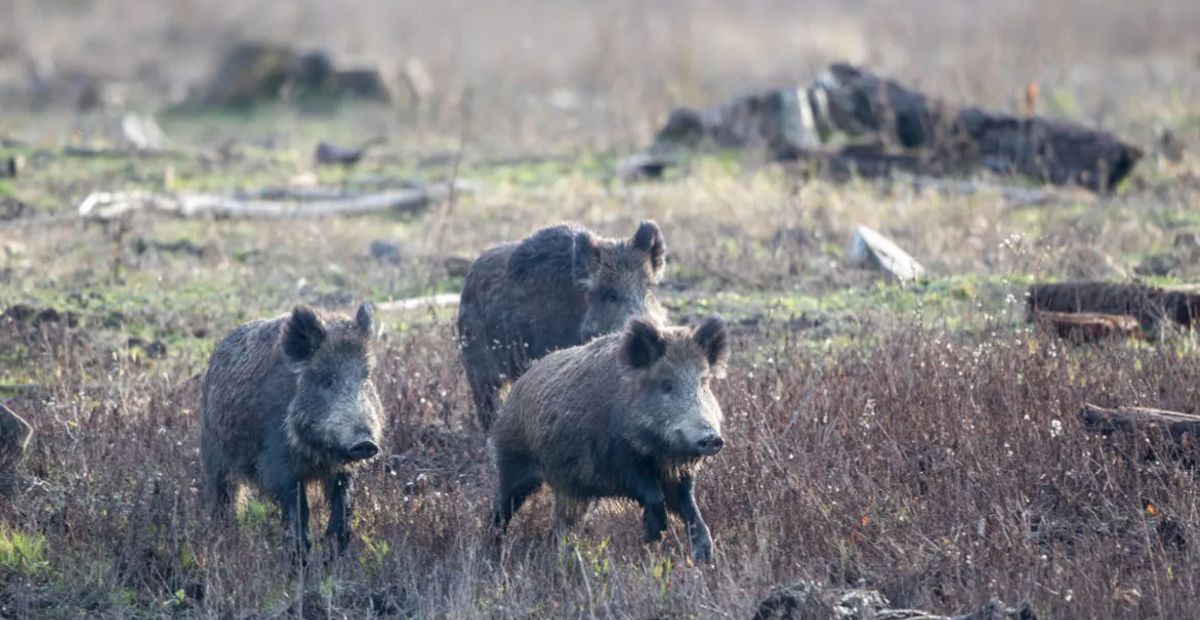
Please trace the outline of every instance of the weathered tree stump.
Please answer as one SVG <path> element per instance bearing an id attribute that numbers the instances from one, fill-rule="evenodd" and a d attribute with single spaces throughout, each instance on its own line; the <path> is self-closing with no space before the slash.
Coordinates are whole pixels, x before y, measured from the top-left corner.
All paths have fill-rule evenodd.
<path id="1" fill-rule="evenodd" d="M 1174 461 L 1187 468 L 1195 466 L 1200 457 L 1200 415 L 1149 408 L 1126 406 L 1114 408 L 1105 408 L 1089 403 L 1084 405 L 1079 415 L 1084 431 L 1107 437 L 1119 437 L 1126 441 L 1132 459 L 1148 462 Z M 1148 444 L 1141 438 L 1150 439 Z"/>
<path id="2" fill-rule="evenodd" d="M 971 107 L 957 107 L 858 67 L 842 63 L 833 65 L 816 80 L 805 87 L 777 89 L 740 96 L 718 106 L 703 109 L 679 108 L 672 112 L 650 148 L 651 157 L 631 158 L 623 166 L 655 177 L 673 160 L 662 155 L 711 146 L 762 152 L 770 159 L 804 163 L 837 176 L 853 175 L 868 177 L 890 176 L 895 171 L 934 176 L 967 175 L 981 169 L 1003 175 L 1018 175 L 1052 185 L 1077 185 L 1096 191 L 1112 191 L 1130 172 L 1144 153 L 1109 133 L 1058 120 L 1013 115 Z M 821 148 L 837 134 L 867 141 L 835 152 Z"/>
<path id="3" fill-rule="evenodd" d="M 833 65 L 810 89 L 810 97 L 816 105 L 813 111 L 819 125 L 853 135 L 871 134 L 902 149 L 927 152 L 948 170 L 978 166 L 999 174 L 1019 174 L 1041 182 L 1059 185 L 1078 185 L 1096 191 L 1110 191 L 1126 177 L 1143 154 L 1141 150 L 1121 141 L 1109 133 L 1066 122 L 1037 117 L 1020 117 L 973 107 L 958 108 L 855 66 L 840 63 Z"/>
<path id="4" fill-rule="evenodd" d="M 1127 315 L 1135 317 L 1145 332 L 1155 332 L 1164 320 L 1172 321 L 1184 327 L 1191 327 L 1193 321 L 1200 320 L 1200 295 L 1186 291 L 1167 290 L 1140 284 L 1126 284 L 1091 281 L 1032 285 L 1029 290 L 1027 302 L 1028 320 L 1034 321 L 1038 311 L 1062 313 L 1094 313 L 1110 315 Z"/>

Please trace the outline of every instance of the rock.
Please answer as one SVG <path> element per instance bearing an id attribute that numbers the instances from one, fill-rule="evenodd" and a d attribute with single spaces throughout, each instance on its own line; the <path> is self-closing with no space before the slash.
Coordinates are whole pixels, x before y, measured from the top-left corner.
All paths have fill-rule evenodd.
<path id="1" fill-rule="evenodd" d="M 400 245 L 395 241 L 384 239 L 377 239 L 371 241 L 369 249 L 371 256 L 377 260 L 393 264 L 399 264 L 401 257 Z"/>
<path id="2" fill-rule="evenodd" d="M 1182 260 L 1178 256 L 1171 254 L 1156 254 L 1145 257 L 1134 269 L 1135 274 L 1143 276 L 1166 276 L 1180 268 L 1182 264 Z"/>
<path id="3" fill-rule="evenodd" d="M 853 263 L 874 268 L 886 274 L 891 278 L 901 283 L 912 281 L 925 275 L 925 268 L 893 242 L 871 228 L 860 225 L 857 229 L 850 250 L 850 259 Z"/>
<path id="4" fill-rule="evenodd" d="M 126 113 L 121 120 L 121 134 L 123 139 L 139 150 L 160 151 L 166 148 L 166 136 L 153 118 L 149 116 L 144 116 L 133 113 Z"/>
<path id="5" fill-rule="evenodd" d="M 953 616 L 941 615 L 918 610 L 890 608 L 887 599 L 875 590 L 859 589 L 820 588 L 809 582 L 801 581 L 794 584 L 777 589 L 759 603 L 753 620 L 1037 620 L 1034 612 L 1027 603 L 1017 608 L 1011 608 L 998 601 L 991 601 L 972 613 Z"/>
<path id="6" fill-rule="evenodd" d="M 777 590 L 760 602 L 753 620 L 874 620 L 887 603 L 879 592 L 867 590 L 820 589 L 809 582 L 801 581 Z"/>
<path id="7" fill-rule="evenodd" d="M 349 166 L 359 163 L 369 148 L 383 142 L 383 138 L 375 138 L 356 148 L 348 148 L 340 147 L 325 141 L 319 142 L 315 154 L 315 161 L 319 164 L 326 165 L 335 164 Z"/>
<path id="8" fill-rule="evenodd" d="M 666 169 L 674 166 L 678 163 L 674 157 L 647 152 L 637 154 L 624 158 L 617 163 L 616 170 L 619 177 L 625 180 L 650 179 L 661 179 Z"/>

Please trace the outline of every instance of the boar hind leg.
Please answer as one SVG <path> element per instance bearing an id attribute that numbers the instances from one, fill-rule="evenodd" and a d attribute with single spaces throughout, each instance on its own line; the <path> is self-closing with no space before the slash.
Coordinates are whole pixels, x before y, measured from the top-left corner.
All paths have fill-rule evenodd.
<path id="1" fill-rule="evenodd" d="M 221 518 L 228 517 L 231 513 L 235 488 L 230 479 L 230 469 L 214 460 L 206 460 L 204 464 L 205 476 L 205 485 L 204 490 L 205 502 L 214 516 Z"/>
<path id="2" fill-rule="evenodd" d="M 709 529 L 702 517 L 694 499 L 694 480 L 691 475 L 683 475 L 678 481 L 666 482 L 663 487 L 667 508 L 680 516 L 687 528 L 691 546 L 693 559 L 698 562 L 711 562 L 713 545 Z"/>
<path id="3" fill-rule="evenodd" d="M 349 523 L 351 512 L 350 494 L 352 490 L 352 476 L 347 472 L 339 472 L 324 481 L 324 486 L 327 496 L 330 509 L 330 518 L 325 534 L 326 538 L 336 541 L 338 550 L 344 550 L 349 543 L 350 535 L 350 527 Z"/>
<path id="4" fill-rule="evenodd" d="M 498 485 L 494 501 L 494 524 L 503 532 L 514 514 L 529 496 L 541 486 L 543 480 L 534 462 L 524 456 L 502 455 L 498 462 Z"/>

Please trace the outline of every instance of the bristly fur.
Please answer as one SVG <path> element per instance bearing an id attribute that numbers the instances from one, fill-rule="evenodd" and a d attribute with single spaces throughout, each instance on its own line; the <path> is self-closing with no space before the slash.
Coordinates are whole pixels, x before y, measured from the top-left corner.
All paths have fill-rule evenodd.
<path id="1" fill-rule="evenodd" d="M 640 224 L 632 239 L 632 247 L 645 251 L 649 254 L 652 268 L 655 273 L 656 277 L 660 277 L 665 266 L 666 244 L 660 229 L 656 222 L 652 220 L 644 220 Z"/>
<path id="2" fill-rule="evenodd" d="M 620 352 L 622 363 L 634 368 L 646 368 L 663 356 L 666 350 L 666 343 L 663 335 L 653 323 L 643 318 L 634 318 L 629 321 L 622 337 Z"/>
<path id="3" fill-rule="evenodd" d="M 562 271 L 562 266 L 573 264 L 577 234 L 586 231 L 573 224 L 561 224 L 539 230 L 517 244 L 508 260 L 508 271 L 511 277 L 519 281 L 537 281 L 554 282 L 570 276 Z"/>
<path id="4" fill-rule="evenodd" d="M 706 358 L 715 375 L 724 376 L 730 346 L 725 322 L 720 316 L 709 316 L 694 330 L 693 337 L 705 352 Z"/>
<path id="5" fill-rule="evenodd" d="M 253 483 L 278 503 L 306 549 L 306 498 L 298 489 L 319 480 L 326 489 L 328 505 L 334 508 L 327 531 L 344 547 L 349 538 L 348 502 L 352 464 L 377 453 L 381 437 L 380 403 L 371 375 L 374 320 L 369 305 L 362 304 L 353 318 L 315 311 L 302 306 L 276 319 L 252 321 L 234 330 L 216 345 L 205 374 L 201 415 L 201 455 L 204 466 L 206 500 L 214 512 L 227 513 L 242 481 Z"/>
<path id="6" fill-rule="evenodd" d="M 726 326 L 719 317 L 711 317 L 698 327 L 666 327 L 646 318 L 630 318 L 622 332 L 598 337 L 586 344 L 553 352 L 535 363 L 513 387 L 492 430 L 491 441 L 498 482 L 494 502 L 494 522 L 503 529 L 526 498 L 545 482 L 553 491 L 560 522 L 570 523 L 579 515 L 578 505 L 609 498 L 633 499 L 643 507 L 644 539 L 656 540 L 667 526 L 665 510 L 672 510 L 686 522 L 695 560 L 711 560 L 712 540 L 694 499 L 694 478 L 704 459 L 722 449 L 721 410 L 707 380 L 725 365 L 729 347 Z"/>
<path id="7" fill-rule="evenodd" d="M 283 336 L 283 351 L 290 365 L 302 367 L 320 347 L 326 335 L 326 330 L 320 319 L 312 309 L 305 306 L 297 306 L 286 320 Z"/>
<path id="8" fill-rule="evenodd" d="M 660 278 L 666 250 L 660 229 L 652 222 L 644 222 L 630 238 L 602 238 L 574 224 L 563 224 L 538 230 L 522 241 L 498 245 L 483 252 L 470 268 L 463 285 L 458 311 L 459 349 L 480 424 L 487 430 L 501 402 L 500 394 L 508 384 L 521 376 L 531 362 L 550 352 L 581 344 L 598 336 L 621 330 L 630 317 L 647 316 L 663 323 L 666 314 L 652 291 Z"/>

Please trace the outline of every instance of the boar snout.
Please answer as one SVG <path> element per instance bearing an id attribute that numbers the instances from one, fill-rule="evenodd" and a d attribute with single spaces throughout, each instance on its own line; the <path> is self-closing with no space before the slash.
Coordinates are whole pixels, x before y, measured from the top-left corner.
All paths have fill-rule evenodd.
<path id="1" fill-rule="evenodd" d="M 708 456 L 717 454 L 721 450 L 724 445 L 724 439 L 717 433 L 713 432 L 708 434 L 701 438 L 696 443 L 696 448 L 699 453 Z"/>
<path id="2" fill-rule="evenodd" d="M 724 446 L 725 442 L 719 429 L 709 424 L 688 424 L 678 426 L 673 433 L 670 442 L 672 452 L 681 457 L 699 457 L 716 455 Z"/>

